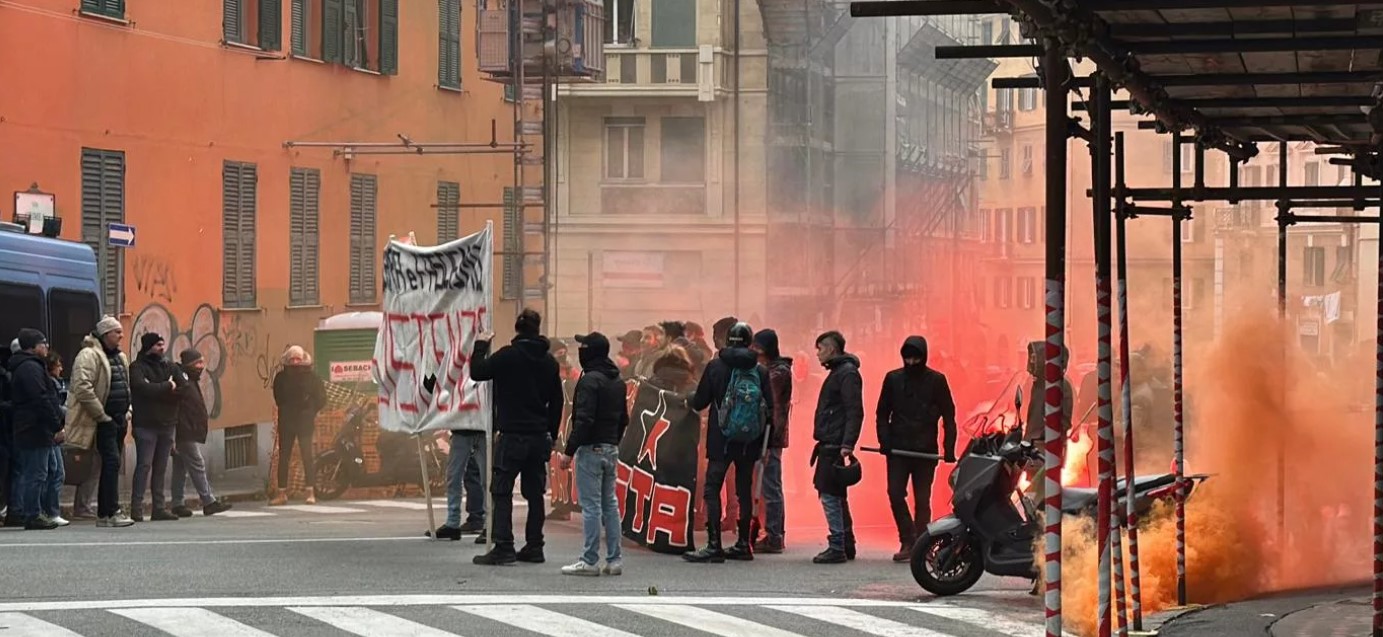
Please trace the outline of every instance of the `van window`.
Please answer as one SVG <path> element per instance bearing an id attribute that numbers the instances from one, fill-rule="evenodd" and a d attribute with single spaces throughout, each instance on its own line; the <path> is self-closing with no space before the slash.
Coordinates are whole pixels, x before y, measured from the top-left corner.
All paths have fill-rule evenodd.
<path id="1" fill-rule="evenodd" d="M 59 353 L 62 357 L 64 365 L 64 378 L 70 376 L 74 359 L 80 348 L 84 337 L 92 332 L 99 317 L 99 307 L 98 300 L 94 293 L 54 289 L 49 292 L 49 314 L 52 332 L 48 335 L 51 350 Z"/>
<path id="2" fill-rule="evenodd" d="M 43 314 L 42 293 L 39 287 L 12 283 L 0 283 L 0 316 L 0 346 L 7 348 L 17 336 L 20 329 L 27 328 L 43 329 Z"/>

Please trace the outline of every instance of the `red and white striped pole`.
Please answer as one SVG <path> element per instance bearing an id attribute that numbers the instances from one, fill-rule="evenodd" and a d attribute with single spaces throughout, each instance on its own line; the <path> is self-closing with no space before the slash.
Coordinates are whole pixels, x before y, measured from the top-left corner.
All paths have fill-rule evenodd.
<path id="1" fill-rule="evenodd" d="M 1183 346 L 1183 302 L 1182 291 L 1183 255 L 1182 247 L 1183 217 L 1179 211 L 1182 202 L 1176 198 L 1173 203 L 1172 229 L 1173 275 L 1173 304 L 1174 440 L 1174 473 L 1176 481 L 1176 495 L 1175 499 L 1177 602 L 1180 607 L 1187 603 L 1186 563 L 1184 457 Z M 1180 147 L 1182 142 L 1180 133 L 1173 133 L 1173 188 L 1175 194 L 1180 194 L 1182 168 Z"/>
<path id="2" fill-rule="evenodd" d="M 1068 97 L 1070 72 L 1065 55 L 1056 39 L 1047 38 L 1042 68 L 1046 93 L 1046 175 L 1047 229 L 1045 300 L 1046 313 L 1045 384 L 1044 559 L 1045 620 L 1047 637 L 1062 637 L 1062 528 L 1061 507 L 1062 497 L 1061 468 L 1065 438 L 1062 426 L 1065 306 L 1066 198 L 1067 142 L 1069 129 Z"/>
<path id="3" fill-rule="evenodd" d="M 1117 506 L 1117 498 L 1112 498 L 1111 531 L 1111 545 L 1117 630 L 1120 637 L 1128 637 L 1128 616 L 1124 559 L 1121 537 L 1124 516 Z M 1123 199 L 1122 190 L 1125 186 L 1124 154 L 1123 133 L 1118 133 L 1115 137 L 1115 175 L 1116 199 L 1122 205 Z M 1117 481 L 1117 451 L 1111 444 L 1111 471 Z M 1127 319 L 1126 305 L 1121 302 L 1120 326 L 1124 325 Z M 1121 268 L 1120 289 L 1120 298 L 1123 298 L 1123 281 Z M 1116 214 L 1122 214 L 1121 209 L 1116 209 Z M 1128 340 L 1125 334 L 1123 341 Z"/>
<path id="4" fill-rule="evenodd" d="M 1378 281 L 1376 357 L 1375 436 L 1374 560 L 1373 565 L 1374 578 L 1373 585 L 1373 637 L 1383 637 L 1383 240 L 1378 248 Z M 1380 236 L 1383 237 L 1383 223 L 1380 223 Z M 1379 216 L 1383 216 L 1382 208 Z"/>
<path id="5" fill-rule="evenodd" d="M 1098 407 L 1097 445 L 1098 467 L 1097 540 L 1099 553 L 1098 580 L 1098 637 L 1111 637 L 1111 559 L 1112 497 L 1114 474 L 1114 454 L 1111 361 L 1112 356 L 1111 293 L 1110 271 L 1111 267 L 1110 154 L 1110 88 L 1107 76 L 1097 72 L 1091 98 L 1093 216 L 1098 334 L 1097 357 Z"/>
<path id="6" fill-rule="evenodd" d="M 1130 577 L 1132 628 L 1137 631 L 1142 631 L 1141 597 L 1138 552 L 1137 517 L 1131 486 L 1135 478 L 1134 447 L 1132 417 L 1132 391 L 1130 375 L 1130 346 L 1127 283 L 1128 272 L 1127 257 L 1126 216 L 1121 209 L 1115 219 L 1116 253 L 1118 282 L 1117 287 L 1120 339 L 1121 404 L 1123 416 L 1125 477 L 1124 498 L 1126 505 L 1124 522 L 1128 532 L 1128 569 Z M 1123 157 L 1123 132 L 1116 134 L 1116 152 Z M 1122 173 L 1119 181 L 1123 186 Z"/>

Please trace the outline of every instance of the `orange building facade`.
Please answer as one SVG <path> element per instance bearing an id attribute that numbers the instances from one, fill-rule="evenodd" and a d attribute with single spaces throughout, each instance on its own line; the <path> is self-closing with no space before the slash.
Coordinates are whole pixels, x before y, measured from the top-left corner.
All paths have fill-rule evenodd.
<path id="1" fill-rule="evenodd" d="M 415 232 L 420 244 L 478 231 L 495 218 L 496 241 L 502 241 L 499 204 L 513 176 L 511 154 L 369 154 L 315 146 L 288 147 L 287 142 L 398 142 L 401 134 L 416 142 L 489 142 L 494 121 L 503 144 L 511 140 L 513 113 L 500 85 L 481 81 L 469 42 L 474 31 L 474 5 L 453 0 L 198 0 L 22 0 L 0 3 L 0 82 L 0 192 L 37 189 L 54 194 L 63 237 L 93 244 L 104 276 L 103 311 L 119 315 L 129 335 L 152 328 L 171 342 L 181 336 L 208 354 L 215 396 L 207 396 L 215 429 L 255 427 L 263 454 L 274 410 L 270 386 L 281 352 L 290 344 L 310 345 L 317 321 L 338 313 L 380 309 L 379 257 L 391 236 Z M 111 222 L 135 226 L 136 243 L 125 250 L 106 245 Z M 508 326 L 516 304 L 500 302 L 497 267 L 495 325 Z M 213 433 L 212 468 L 222 467 Z"/>

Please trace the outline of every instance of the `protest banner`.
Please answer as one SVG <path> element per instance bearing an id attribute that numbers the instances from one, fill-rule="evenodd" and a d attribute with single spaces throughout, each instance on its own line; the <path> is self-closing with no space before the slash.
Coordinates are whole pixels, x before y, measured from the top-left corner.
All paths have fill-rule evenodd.
<path id="1" fill-rule="evenodd" d="M 493 250 L 491 227 L 480 232 L 437 247 L 420 247 L 392 240 L 383 255 L 384 317 L 372 361 L 372 375 L 378 386 L 379 425 L 382 430 L 415 434 L 431 430 L 465 430 L 488 431 L 491 414 L 488 392 L 470 378 L 469 359 L 477 336 L 488 328 L 490 315 Z"/>
<path id="2" fill-rule="evenodd" d="M 581 511 L 574 477 L 574 467 L 565 469 L 561 467 L 559 453 L 565 449 L 571 427 L 573 393 L 577 380 L 563 379 L 564 404 L 562 420 L 555 448 L 558 453 L 554 453 L 549 462 L 549 478 L 551 509 L 555 517 L 563 520 L 567 514 Z"/>
<path id="3" fill-rule="evenodd" d="M 700 449 L 702 424 L 700 415 L 689 408 L 684 395 L 659 389 L 653 385 L 632 380 L 628 382 L 631 418 L 620 445 L 616 482 L 616 498 L 620 504 L 624 536 L 656 552 L 677 553 L 694 549 L 693 528 L 694 503 L 697 497 L 697 466 Z"/>

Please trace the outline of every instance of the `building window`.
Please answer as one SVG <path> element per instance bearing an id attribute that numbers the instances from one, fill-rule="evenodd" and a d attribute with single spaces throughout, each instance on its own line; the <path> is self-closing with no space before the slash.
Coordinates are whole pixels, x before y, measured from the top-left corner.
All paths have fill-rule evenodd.
<path id="1" fill-rule="evenodd" d="M 225 161 L 223 168 L 223 306 L 230 308 L 256 308 L 256 269 L 255 265 L 256 235 L 257 167 L 252 163 Z"/>
<path id="2" fill-rule="evenodd" d="M 655 48 L 694 48 L 697 44 L 696 0 L 652 0 L 651 7 L 652 15 L 651 46 Z"/>
<path id="3" fill-rule="evenodd" d="M 660 155 L 661 163 L 661 182 L 699 184 L 705 182 L 705 119 L 700 117 L 663 117 L 661 123 Z"/>
<path id="4" fill-rule="evenodd" d="M 239 426 L 227 427 L 224 431 L 224 435 L 225 469 L 230 470 L 256 466 L 258 462 L 257 427 L 253 423 Z"/>
<path id="5" fill-rule="evenodd" d="M 987 153 L 982 152 L 979 156 L 977 164 L 978 171 L 977 176 L 979 180 L 987 180 L 989 175 L 989 170 L 988 161 L 989 157 Z"/>
<path id="6" fill-rule="evenodd" d="M 1004 276 L 994 278 L 994 301 L 995 307 L 1002 309 L 1012 308 L 1013 304 L 1013 278 Z"/>
<path id="7" fill-rule="evenodd" d="M 980 23 L 980 45 L 992 45 L 994 42 L 994 23 L 992 19 L 983 19 Z"/>
<path id="8" fill-rule="evenodd" d="M 376 274 L 377 206 L 377 176 L 368 174 L 352 174 L 350 185 L 350 238 L 349 299 L 351 304 L 360 305 L 376 304 L 378 297 L 378 278 Z"/>
<path id="9" fill-rule="evenodd" d="M 339 63 L 353 68 L 375 71 L 387 75 L 396 75 L 398 71 L 398 0 L 322 0 L 322 59 L 328 62 Z"/>
<path id="10" fill-rule="evenodd" d="M 268 51 L 278 51 L 281 46 L 281 0 L 222 0 L 223 8 L 223 42 L 253 46 Z"/>
<path id="11" fill-rule="evenodd" d="M 996 242 L 1003 244 L 1007 244 L 1013 241 L 1012 231 L 1013 225 L 1013 213 L 1012 209 L 999 209 L 996 215 Z"/>
<path id="12" fill-rule="evenodd" d="M 1031 176 L 1033 173 L 1033 149 L 1031 144 L 1024 144 L 1022 147 L 1022 162 L 1021 166 L 1022 172 L 1025 176 Z"/>
<path id="13" fill-rule="evenodd" d="M 503 249 L 501 299 L 510 300 L 519 298 L 523 282 L 523 266 L 522 215 L 523 207 L 519 201 L 513 188 L 505 186 L 503 194 L 504 211 L 502 223 Z"/>
<path id="14" fill-rule="evenodd" d="M 124 15 L 125 0 L 81 0 L 80 12 L 118 19 L 124 19 Z"/>
<path id="15" fill-rule="evenodd" d="M 1304 285 L 1312 287 L 1318 287 L 1325 285 L 1326 256 L 1324 247 L 1309 246 L 1304 249 Z"/>
<path id="16" fill-rule="evenodd" d="M 107 313 L 116 314 L 124 312 L 124 251 L 109 245 L 108 237 L 110 223 L 123 224 L 125 220 L 125 155 L 123 151 L 82 148 L 81 153 L 81 188 L 82 240 L 92 248 L 96 255 L 98 271 L 101 281 L 102 305 Z"/>
<path id="17" fill-rule="evenodd" d="M 605 177 L 609 180 L 644 180 L 645 149 L 644 145 L 645 119 L 641 117 L 605 118 L 606 146 L 606 162 Z"/>
<path id="18" fill-rule="evenodd" d="M 1182 173 L 1194 173 L 1195 149 L 1195 145 L 1183 143 L 1180 147 L 1180 169 Z M 1170 174 L 1173 167 L 1172 154 L 1173 142 L 1169 140 L 1164 143 L 1163 150 L 1163 164 L 1165 173 Z"/>
<path id="19" fill-rule="evenodd" d="M 439 181 L 437 187 L 437 209 L 438 245 L 459 239 L 460 187 L 458 182 Z"/>
<path id="20" fill-rule="evenodd" d="M 999 159 L 1000 165 L 1000 179 L 1010 179 L 1012 174 L 1012 166 L 1011 149 L 1007 147 L 1000 148 L 1000 155 Z"/>
<path id="21" fill-rule="evenodd" d="M 1032 277 L 1025 277 L 1020 280 L 1021 286 L 1020 292 L 1021 306 L 1024 309 L 1033 309 L 1036 305 L 1037 294 L 1036 289 L 1036 280 Z"/>
<path id="22" fill-rule="evenodd" d="M 320 172 L 316 169 L 292 168 L 290 177 L 290 306 L 315 306 L 320 304 L 319 283 L 319 208 Z"/>
<path id="23" fill-rule="evenodd" d="M 321 17 L 323 13 L 323 0 L 290 0 L 290 46 L 292 55 L 306 58 L 319 59 L 322 55 L 322 42 Z M 319 28 L 312 28 L 315 24 Z"/>
<path id="24" fill-rule="evenodd" d="M 438 0 L 439 10 L 439 48 L 438 83 L 441 88 L 461 89 L 461 0 Z"/>
<path id="25" fill-rule="evenodd" d="M 1337 283 L 1348 283 L 1351 279 L 1351 270 L 1354 259 L 1353 252 L 1353 246 L 1349 245 L 1337 246 L 1337 255 L 1336 266 L 1332 274 L 1332 280 Z"/>
<path id="26" fill-rule="evenodd" d="M 1019 110 L 1025 112 L 1037 110 L 1037 89 L 1026 88 L 1024 89 L 1019 89 Z"/>
<path id="27" fill-rule="evenodd" d="M 1308 162 L 1305 166 L 1305 186 L 1320 186 L 1320 166 L 1319 162 Z"/>
<path id="28" fill-rule="evenodd" d="M 604 0 L 604 5 L 606 21 L 605 26 L 605 43 L 610 44 L 628 45 L 633 42 L 635 30 L 635 0 Z"/>
<path id="29" fill-rule="evenodd" d="M 980 209 L 980 238 L 981 242 L 988 243 L 993 241 L 992 232 L 992 211 L 989 209 Z"/>
<path id="30" fill-rule="evenodd" d="M 1018 222 L 1018 241 L 1025 244 L 1032 244 L 1036 242 L 1037 236 L 1037 219 L 1036 208 L 1032 207 L 1028 207 L 1019 209 Z"/>

